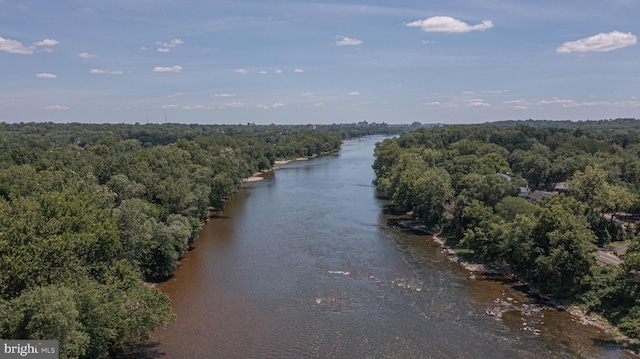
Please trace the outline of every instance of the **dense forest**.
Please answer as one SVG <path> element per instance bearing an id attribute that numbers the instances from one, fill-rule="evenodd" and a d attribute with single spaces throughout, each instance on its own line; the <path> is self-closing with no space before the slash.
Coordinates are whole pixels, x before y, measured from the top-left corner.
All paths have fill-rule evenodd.
<path id="1" fill-rule="evenodd" d="M 589 312 L 600 314 L 631 338 L 640 338 L 640 249 L 637 219 L 640 212 L 640 120 L 620 119 L 614 120 L 573 123 L 555 123 L 548 121 L 507 122 L 469 126 L 451 126 L 416 130 L 377 144 L 375 151 L 376 184 L 380 195 L 393 200 L 395 206 L 436 231 L 460 255 L 470 260 L 484 262 L 512 270 L 538 286 L 540 290 L 560 300 L 577 304 Z M 619 254 L 623 262 L 618 266 L 599 263 L 596 259 L 596 250 L 621 241 L 629 246 Z"/>
<path id="2" fill-rule="evenodd" d="M 201 221 L 205 219 L 210 206 L 223 208 L 225 199 L 237 191 L 243 180 L 256 172 L 271 169 L 276 160 L 313 156 L 338 150 L 343 138 L 376 133 L 388 133 L 402 129 L 380 125 L 372 126 L 233 126 L 164 124 L 160 125 L 110 125 L 31 123 L 10 124 L 0 123 L 0 337 L 10 339 L 60 340 L 60 358 L 104 358 L 111 354 L 125 351 L 138 341 L 146 338 L 156 326 L 169 324 L 173 319 L 169 299 L 155 288 L 142 282 L 167 279 L 178 266 L 180 257 L 197 238 Z"/>

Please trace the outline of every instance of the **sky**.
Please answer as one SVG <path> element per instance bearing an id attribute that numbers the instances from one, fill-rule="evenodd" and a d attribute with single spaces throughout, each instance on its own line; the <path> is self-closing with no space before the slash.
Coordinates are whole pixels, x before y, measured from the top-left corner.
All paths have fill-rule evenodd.
<path id="1" fill-rule="evenodd" d="M 24 122 L 256 124 L 322 124 L 359 122 L 468 124 L 507 120 L 596 120 L 614 118 L 640 118 L 640 48 L 636 42 L 640 31 L 640 1 L 636 0 L 442 0 L 298 1 L 88 0 L 0 0 L 0 122 Z"/>

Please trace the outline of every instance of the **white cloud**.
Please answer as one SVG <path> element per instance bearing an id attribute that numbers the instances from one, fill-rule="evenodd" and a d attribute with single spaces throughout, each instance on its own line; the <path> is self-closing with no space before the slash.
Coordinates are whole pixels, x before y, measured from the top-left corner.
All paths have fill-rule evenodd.
<path id="1" fill-rule="evenodd" d="M 214 94 L 213 97 L 235 97 L 235 95 L 234 94 L 222 93 L 220 94 Z"/>
<path id="2" fill-rule="evenodd" d="M 183 109 L 190 110 L 205 110 L 210 109 L 210 107 L 203 105 L 196 105 L 192 106 L 183 106 Z"/>
<path id="3" fill-rule="evenodd" d="M 160 45 L 161 47 L 170 48 L 176 47 L 176 46 L 184 44 L 184 41 L 180 39 L 174 39 L 169 42 L 164 42 L 160 41 L 156 42 L 156 45 Z"/>
<path id="4" fill-rule="evenodd" d="M 507 90 L 484 90 L 483 93 L 490 94 L 499 94 L 508 93 L 511 91 Z"/>
<path id="5" fill-rule="evenodd" d="M 60 111 L 65 111 L 70 109 L 70 107 L 69 106 L 59 105 L 48 105 L 50 106 L 45 106 L 45 109 L 49 110 Z"/>
<path id="6" fill-rule="evenodd" d="M 503 101 L 503 104 L 515 104 L 530 105 L 530 104 L 527 100 L 523 99 L 517 99 L 513 100 Z"/>
<path id="7" fill-rule="evenodd" d="M 462 33 L 474 31 L 483 31 L 491 28 L 494 26 L 491 20 L 485 20 L 481 23 L 476 25 L 469 25 L 466 23 L 448 16 L 437 16 L 422 20 L 418 20 L 405 25 L 409 27 L 419 27 L 425 32 L 435 32 L 458 33 Z"/>
<path id="8" fill-rule="evenodd" d="M 423 105 L 428 106 L 440 106 L 443 104 L 440 102 L 435 101 L 433 102 L 426 103 Z"/>
<path id="9" fill-rule="evenodd" d="M 476 92 L 472 91 L 466 90 L 468 91 L 464 91 L 460 94 L 465 95 L 474 95 L 475 93 Z"/>
<path id="10" fill-rule="evenodd" d="M 36 77 L 43 79 L 54 79 L 58 76 L 52 73 L 40 73 L 35 75 L 38 76 Z"/>
<path id="11" fill-rule="evenodd" d="M 270 106 L 273 108 L 280 108 L 285 107 L 285 104 L 283 103 L 275 103 Z"/>
<path id="12" fill-rule="evenodd" d="M 335 44 L 337 46 L 357 46 L 363 44 L 363 41 L 356 39 L 343 36 L 337 36 L 337 40 Z"/>
<path id="13" fill-rule="evenodd" d="M 174 104 L 165 104 L 161 106 L 164 109 L 174 109 L 179 107 L 178 105 Z"/>
<path id="14" fill-rule="evenodd" d="M 575 41 L 566 42 L 555 50 L 556 52 L 564 54 L 574 52 L 604 52 L 611 51 L 633 45 L 637 44 L 637 37 L 630 33 L 624 33 L 615 31 L 608 33 L 602 33 Z"/>
<path id="15" fill-rule="evenodd" d="M 425 45 L 434 43 L 436 41 L 428 40 L 421 40 L 421 44 L 424 44 Z"/>
<path id="16" fill-rule="evenodd" d="M 472 99 L 467 102 L 466 107 L 477 108 L 487 108 L 492 106 L 488 103 L 487 103 L 482 99 Z"/>
<path id="17" fill-rule="evenodd" d="M 20 54 L 33 54 L 35 51 L 34 47 L 32 46 L 27 47 L 18 41 L 9 39 L 5 39 L 0 36 L 0 51 L 4 51 L 9 53 Z"/>
<path id="18" fill-rule="evenodd" d="M 531 104 L 531 103 L 524 99 L 517 99 L 513 100 L 504 101 L 501 103 L 508 105 L 515 105 L 526 106 L 530 106 Z"/>
<path id="19" fill-rule="evenodd" d="M 477 102 L 472 102 L 467 104 L 466 106 L 468 107 L 475 108 L 486 108 L 491 107 L 491 105 L 485 102 L 479 101 L 475 101 Z"/>
<path id="20" fill-rule="evenodd" d="M 531 104 L 530 102 L 524 99 L 518 99 L 514 100 L 510 100 L 501 102 L 506 105 L 512 106 L 513 109 L 520 110 L 524 110 L 528 109 Z"/>
<path id="21" fill-rule="evenodd" d="M 619 101 L 621 102 L 612 103 L 610 104 L 619 107 L 636 108 L 640 107 L 640 101 Z"/>
<path id="22" fill-rule="evenodd" d="M 282 74 L 283 72 L 283 70 L 279 69 L 275 70 L 275 73 L 278 74 Z"/>
<path id="23" fill-rule="evenodd" d="M 157 40 L 156 45 L 161 46 L 156 50 L 159 52 L 164 52 L 162 53 L 170 52 L 170 49 L 176 47 L 176 46 L 184 44 L 184 41 L 180 39 L 172 39 L 171 41 L 167 42 L 158 41 Z"/>
<path id="24" fill-rule="evenodd" d="M 40 46 L 38 47 L 49 46 L 54 46 L 59 44 L 59 42 L 55 40 L 51 39 L 46 39 L 41 41 L 33 43 L 34 46 Z"/>
<path id="25" fill-rule="evenodd" d="M 119 75 L 123 75 L 124 73 L 124 71 L 120 70 L 112 70 L 96 69 L 92 69 L 88 72 L 90 72 L 90 74 L 106 74 Z"/>
<path id="26" fill-rule="evenodd" d="M 182 66 L 161 67 L 157 66 L 153 69 L 153 72 L 181 72 L 183 68 Z"/>
<path id="27" fill-rule="evenodd" d="M 231 103 L 227 103 L 217 106 L 218 109 L 235 108 L 244 108 L 245 106 L 245 104 L 241 102 L 229 102 Z"/>
<path id="28" fill-rule="evenodd" d="M 258 72 L 260 73 L 259 74 L 263 75 L 268 73 L 267 72 L 266 70 L 262 70 Z"/>
<path id="29" fill-rule="evenodd" d="M 542 100 L 538 102 L 538 105 L 549 105 L 558 104 L 566 108 L 578 107 L 579 105 L 578 103 L 573 100 L 567 99 L 562 99 L 555 97 L 553 99 L 549 100 Z"/>
<path id="30" fill-rule="evenodd" d="M 550 100 L 542 100 L 537 103 L 539 105 L 560 105 L 564 108 L 592 107 L 599 106 L 613 107 L 628 108 L 636 108 L 640 107 L 640 101 L 589 101 L 579 102 L 569 99 L 562 99 L 555 97 Z"/>
<path id="31" fill-rule="evenodd" d="M 303 73 L 304 71 L 304 70 L 299 68 L 295 68 L 294 71 L 294 73 Z"/>
<path id="32" fill-rule="evenodd" d="M 78 54 L 79 57 L 86 59 L 98 57 L 98 56 L 99 55 L 90 53 L 84 52 Z"/>
<path id="33" fill-rule="evenodd" d="M 249 71 L 245 69 L 235 69 L 234 72 L 237 73 L 243 74 L 247 74 Z"/>
<path id="34" fill-rule="evenodd" d="M 351 92 L 347 93 L 347 95 L 352 96 L 359 96 L 360 94 L 360 92 L 354 91 L 355 92 Z"/>

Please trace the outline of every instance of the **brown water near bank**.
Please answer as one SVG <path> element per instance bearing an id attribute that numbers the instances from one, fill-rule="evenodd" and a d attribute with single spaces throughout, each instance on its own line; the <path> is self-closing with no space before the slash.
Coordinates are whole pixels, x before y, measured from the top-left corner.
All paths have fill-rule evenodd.
<path id="1" fill-rule="evenodd" d="M 227 205 L 223 214 L 205 225 L 193 251 L 186 254 L 174 278 L 158 286 L 170 296 L 178 319 L 170 327 L 157 329 L 150 341 L 150 357 L 185 358 L 631 358 L 629 354 L 609 342 L 609 337 L 598 328 L 580 325 L 567 313 L 542 306 L 517 283 L 506 278 L 473 277 L 458 265 L 447 260 L 440 247 L 428 237 L 386 227 L 383 203 L 375 198 L 371 166 L 374 137 L 343 147 L 340 154 L 285 165 L 262 181 L 249 184 Z"/>

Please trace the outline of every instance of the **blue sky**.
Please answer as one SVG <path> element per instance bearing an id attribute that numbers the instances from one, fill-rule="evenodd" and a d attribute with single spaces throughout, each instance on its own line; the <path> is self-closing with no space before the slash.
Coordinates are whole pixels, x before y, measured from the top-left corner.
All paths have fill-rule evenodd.
<path id="1" fill-rule="evenodd" d="M 271 124 L 343 123 L 361 121 L 395 123 L 470 123 L 524 119 L 581 120 L 626 117 L 640 118 L 640 47 L 636 44 L 640 29 L 640 0 L 521 1 L 509 0 L 439 1 L 288 1 L 56 0 L 0 0 L 0 122 L 162 123 L 166 121 L 180 123 L 227 124 L 244 123 Z"/>

